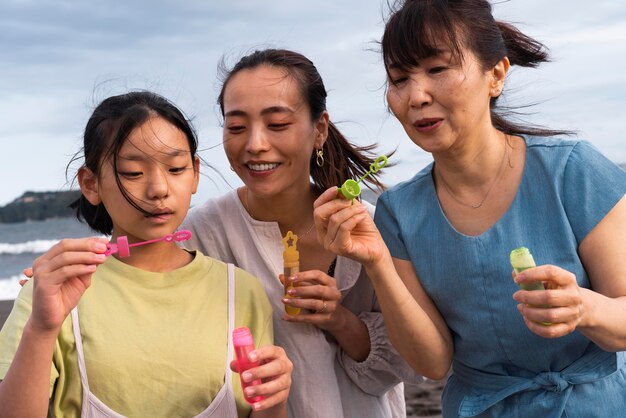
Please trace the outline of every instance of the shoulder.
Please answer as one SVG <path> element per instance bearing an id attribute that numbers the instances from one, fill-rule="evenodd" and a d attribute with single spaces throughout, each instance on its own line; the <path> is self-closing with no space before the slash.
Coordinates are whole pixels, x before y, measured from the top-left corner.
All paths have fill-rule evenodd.
<path id="1" fill-rule="evenodd" d="M 620 175 L 622 170 L 605 156 L 590 142 L 586 140 L 577 138 L 548 137 L 524 136 L 527 148 L 527 159 L 532 164 L 539 164 L 547 169 L 546 170 L 557 174 L 562 173 L 570 176 L 574 173 L 578 173 L 582 176 L 592 174 L 597 170 L 606 174 L 613 173 Z"/>
<path id="2" fill-rule="evenodd" d="M 227 217 L 237 208 L 237 195 L 235 190 L 234 190 L 221 196 L 211 198 L 200 205 L 191 208 L 188 213 L 182 225 L 195 225 L 209 222 L 221 217 Z"/>
<path id="3" fill-rule="evenodd" d="M 433 163 L 430 163 L 413 176 L 411 179 L 398 183 L 382 193 L 378 200 L 378 204 L 382 203 L 390 207 L 398 205 L 402 206 L 407 201 L 413 201 L 416 197 L 424 192 L 426 188 L 432 185 L 432 175 Z"/>

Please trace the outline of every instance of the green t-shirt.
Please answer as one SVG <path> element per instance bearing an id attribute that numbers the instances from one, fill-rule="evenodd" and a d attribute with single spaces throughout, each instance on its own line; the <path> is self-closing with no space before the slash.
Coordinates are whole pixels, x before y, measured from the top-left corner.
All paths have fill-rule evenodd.
<path id="1" fill-rule="evenodd" d="M 91 391 L 111 409 L 128 417 L 192 417 L 204 410 L 212 401 L 224 383 L 227 351 L 227 264 L 197 253 L 193 261 L 184 267 L 165 273 L 145 272 L 111 257 L 94 272 L 91 285 L 79 302 L 78 309 L 88 377 Z M 54 352 L 51 376 L 51 412 L 58 417 L 80 417 L 82 391 L 70 316 L 61 328 Z M 261 285 L 254 277 L 242 270 L 235 269 L 235 327 L 246 326 L 250 328 L 257 347 L 273 344 L 271 308 Z M 32 280 L 20 292 L 12 311 L 0 333 L 0 379 L 4 378 L 17 349 L 23 328 L 30 315 L 32 302 Z M 233 372 L 233 386 L 240 418 L 249 416 L 250 408 L 243 398 L 238 374 Z"/>

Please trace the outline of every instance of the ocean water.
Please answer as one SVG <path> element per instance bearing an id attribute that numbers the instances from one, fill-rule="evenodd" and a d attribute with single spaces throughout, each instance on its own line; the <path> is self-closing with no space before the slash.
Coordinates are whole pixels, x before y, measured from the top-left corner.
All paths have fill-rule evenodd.
<path id="1" fill-rule="evenodd" d="M 86 226 L 73 218 L 62 218 L 11 224 L 0 224 L 0 300 L 14 299 L 19 291 L 19 280 L 23 278 L 22 269 L 31 266 L 34 260 L 63 238 L 74 238 L 97 235 Z"/>

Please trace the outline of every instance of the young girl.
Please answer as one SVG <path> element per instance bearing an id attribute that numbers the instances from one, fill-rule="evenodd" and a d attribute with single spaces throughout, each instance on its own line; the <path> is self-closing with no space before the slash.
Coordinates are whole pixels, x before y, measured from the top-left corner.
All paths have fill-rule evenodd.
<path id="1" fill-rule="evenodd" d="M 166 417 L 267 417 L 286 416 L 286 402 L 290 385 L 291 364 L 282 349 L 272 345 L 271 308 L 261 286 L 251 275 L 196 252 L 188 252 L 166 241 L 131 248 L 130 257 L 106 256 L 106 240 L 100 237 L 61 241 L 33 263 L 34 278 L 22 290 L 0 336 L 0 417 L 72 416 L 107 417 L 135 416 Z M 112 236 L 112 242 L 125 235 L 130 243 L 161 238 L 174 232 L 185 217 L 199 178 L 196 134 L 182 113 L 164 98 L 149 92 L 135 92 L 108 98 L 97 107 L 86 126 L 84 137 L 84 164 L 77 173 L 82 195 L 74 204 L 78 217 L 85 220 L 93 230 Z M 231 335 L 234 327 L 249 326 L 258 348 L 250 356 L 264 364 L 243 373 L 243 380 L 264 379 L 264 383 L 246 388 L 247 396 L 263 395 L 265 399 L 250 405 L 245 402 L 237 374 L 231 374 L 229 363 L 232 358 Z"/>

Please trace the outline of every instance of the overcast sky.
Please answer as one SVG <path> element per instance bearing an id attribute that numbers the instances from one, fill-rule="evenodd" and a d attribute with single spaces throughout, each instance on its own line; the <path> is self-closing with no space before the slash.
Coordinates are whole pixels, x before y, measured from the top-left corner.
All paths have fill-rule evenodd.
<path id="1" fill-rule="evenodd" d="M 378 142 L 382 151 L 399 147 L 396 167 L 386 169 L 383 179 L 390 184 L 409 178 L 431 159 L 411 143 L 384 104 L 384 73 L 376 43 L 383 31 L 384 0 L 296 0 L 275 2 L 254 0 L 125 0 L 74 1 L 66 0 L 0 0 L 0 206 L 26 192 L 66 189 L 65 167 L 72 154 L 80 148 L 82 131 L 92 109 L 101 99 L 133 89 L 151 89 L 171 99 L 192 117 L 199 134 L 203 158 L 212 163 L 227 179 L 227 183 L 205 169 L 209 178 L 203 178 L 194 204 L 241 184 L 229 170 L 221 145 L 221 127 L 215 100 L 217 95 L 216 66 L 223 54 L 229 64 L 256 47 L 276 47 L 293 49 L 307 55 L 317 66 L 329 91 L 328 108 L 330 115 L 351 140 L 359 144 Z M 626 2 L 614 0 L 513 0 L 495 3 L 495 17 L 518 24 L 519 28 L 550 47 L 554 61 L 535 70 L 513 70 L 504 96 L 511 105 L 539 102 L 526 120 L 552 127 L 576 130 L 618 164 L 626 161 L 626 135 L 623 130 L 626 108 Z"/>

